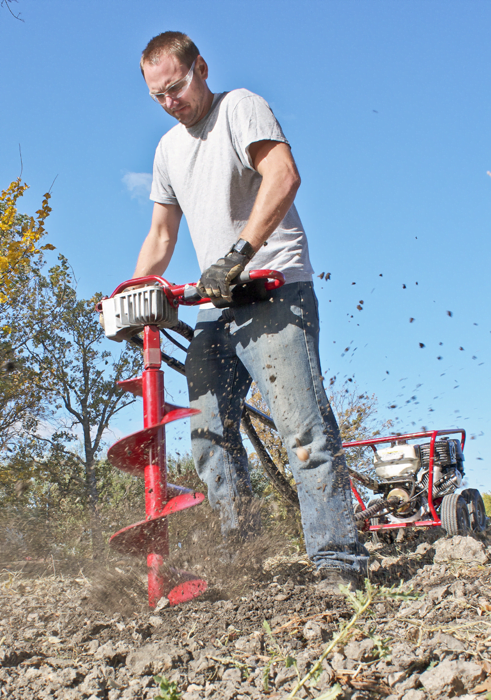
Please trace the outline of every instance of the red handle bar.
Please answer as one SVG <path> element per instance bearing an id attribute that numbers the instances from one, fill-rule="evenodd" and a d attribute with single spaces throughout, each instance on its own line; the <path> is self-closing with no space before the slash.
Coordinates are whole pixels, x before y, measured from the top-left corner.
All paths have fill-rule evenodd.
<path id="1" fill-rule="evenodd" d="M 137 278 L 125 281 L 118 286 L 111 295 L 111 298 L 120 293 L 130 286 L 148 284 L 152 282 L 159 284 L 163 289 L 168 299 L 175 304 L 198 304 L 210 302 L 210 298 L 202 298 L 196 290 L 196 283 L 181 285 L 172 285 L 163 278 L 156 275 L 152 275 L 144 277 Z M 238 277 L 234 279 L 235 284 L 244 284 L 255 280 L 262 279 L 270 280 L 265 283 L 266 289 L 271 290 L 283 286 L 285 282 L 284 276 L 281 272 L 273 270 L 250 270 L 252 271 L 242 272 Z"/>

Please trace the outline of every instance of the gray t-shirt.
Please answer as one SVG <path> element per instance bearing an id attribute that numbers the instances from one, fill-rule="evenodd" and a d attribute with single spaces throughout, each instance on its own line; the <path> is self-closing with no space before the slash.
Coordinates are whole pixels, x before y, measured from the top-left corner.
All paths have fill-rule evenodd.
<path id="1" fill-rule="evenodd" d="M 244 88 L 215 95 L 210 111 L 201 121 L 189 128 L 179 123 L 163 136 L 156 151 L 150 200 L 164 204 L 179 204 L 186 218 L 202 272 L 226 254 L 239 237 L 249 218 L 262 178 L 252 165 L 248 147 L 253 143 L 264 140 L 288 143 L 266 100 Z M 296 209 L 293 204 L 285 217 L 246 269 L 275 269 L 285 273 L 286 282 L 310 281 L 313 270 L 310 263 L 306 237 Z"/>

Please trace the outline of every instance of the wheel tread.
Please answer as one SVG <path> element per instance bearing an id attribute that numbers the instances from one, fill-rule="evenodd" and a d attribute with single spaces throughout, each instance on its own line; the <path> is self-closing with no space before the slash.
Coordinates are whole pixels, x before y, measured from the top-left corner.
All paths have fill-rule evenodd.
<path id="1" fill-rule="evenodd" d="M 465 498 L 458 494 L 455 493 L 444 496 L 442 502 L 440 512 L 440 517 L 442 522 L 442 526 L 446 531 L 448 535 L 462 535 L 467 534 L 470 528 L 470 519 Z"/>

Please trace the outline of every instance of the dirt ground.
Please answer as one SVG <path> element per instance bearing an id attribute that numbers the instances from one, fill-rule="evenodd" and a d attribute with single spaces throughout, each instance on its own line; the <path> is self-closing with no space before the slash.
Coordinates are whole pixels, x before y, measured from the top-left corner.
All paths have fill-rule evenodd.
<path id="1" fill-rule="evenodd" d="M 146 605 L 146 578 L 144 565 L 137 560 L 94 561 L 52 557 L 5 562 L 0 567 L 0 697 L 15 700 L 145 699 L 158 697 L 170 700 L 277 698 L 331 698 L 327 690 L 339 683 L 342 699 L 382 698 L 412 700 L 454 697 L 484 697 L 491 688 L 491 537 L 446 538 L 441 531 L 431 531 L 390 544 L 368 542 L 371 553 L 370 576 L 374 600 L 351 628 L 351 636 L 335 646 L 319 665 L 319 672 L 293 694 L 299 680 L 309 672 L 342 626 L 352 619 L 355 611 L 346 597 L 334 598 L 323 594 L 311 565 L 299 548 L 269 534 L 230 553 L 203 538 L 179 550 L 173 562 L 207 578 L 210 587 L 202 597 L 182 605 L 151 610 Z M 384 587 L 400 586 L 398 599 L 384 596 Z M 159 687 L 153 676 L 164 675 L 170 685 Z"/>

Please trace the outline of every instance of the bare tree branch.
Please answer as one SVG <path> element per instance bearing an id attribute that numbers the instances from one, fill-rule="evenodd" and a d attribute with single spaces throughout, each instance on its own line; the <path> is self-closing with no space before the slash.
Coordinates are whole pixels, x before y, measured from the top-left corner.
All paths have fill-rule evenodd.
<path id="1" fill-rule="evenodd" d="M 18 20 L 22 22 L 26 21 L 20 17 L 20 13 L 17 15 L 13 12 L 10 6 L 10 5 L 13 1 L 17 2 L 17 0 L 3 0 L 0 4 L 0 6 L 5 6 L 13 17 Z"/>

